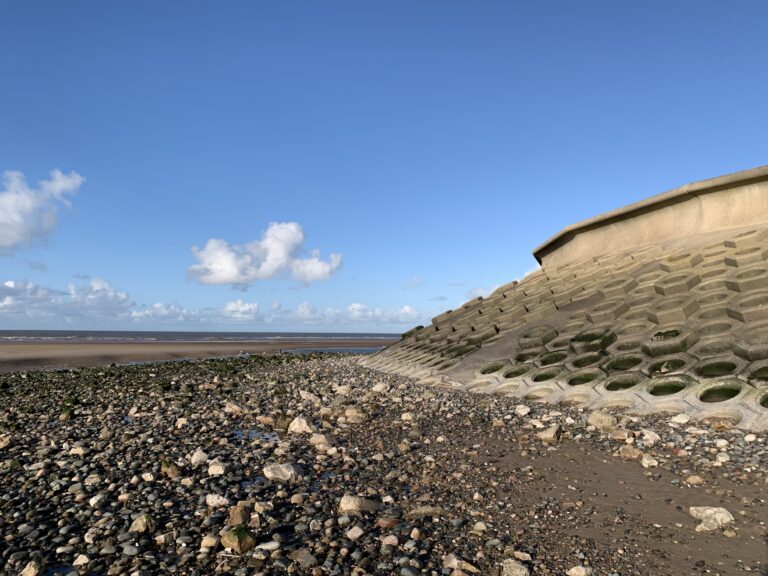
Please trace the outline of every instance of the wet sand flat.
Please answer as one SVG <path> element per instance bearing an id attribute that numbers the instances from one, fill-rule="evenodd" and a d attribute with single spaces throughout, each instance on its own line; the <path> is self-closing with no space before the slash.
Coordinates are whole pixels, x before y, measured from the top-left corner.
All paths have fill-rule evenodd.
<path id="1" fill-rule="evenodd" d="M 145 361 L 156 361 L 205 358 L 235 355 L 241 353 L 270 353 L 289 350 L 314 349 L 367 349 L 383 347 L 395 341 L 382 339 L 319 339 L 302 341 L 222 341 L 200 342 L 100 342 L 96 343 L 78 342 L 57 343 L 43 342 L 11 342 L 0 344 L 0 372 L 9 372 L 33 369 L 94 367 Z"/>

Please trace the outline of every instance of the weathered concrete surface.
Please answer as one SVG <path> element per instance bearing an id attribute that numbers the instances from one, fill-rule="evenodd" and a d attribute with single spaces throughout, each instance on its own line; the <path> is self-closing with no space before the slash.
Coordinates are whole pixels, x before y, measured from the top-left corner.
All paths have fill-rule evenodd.
<path id="1" fill-rule="evenodd" d="M 536 250 L 544 268 L 520 281 L 503 286 L 486 299 L 478 298 L 434 318 L 431 326 L 414 328 L 400 342 L 361 362 L 371 367 L 421 378 L 434 383 L 558 403 L 580 404 L 592 408 L 623 406 L 636 412 L 684 412 L 696 418 L 725 418 L 748 430 L 768 430 L 768 166 L 687 186 L 570 227 Z"/>
<path id="2" fill-rule="evenodd" d="M 569 226 L 534 250 L 534 256 L 546 267 L 604 254 L 608 250 L 618 250 L 653 245 L 669 240 L 764 223 L 768 217 L 768 165 L 757 168 L 689 184 L 633 204 Z"/>

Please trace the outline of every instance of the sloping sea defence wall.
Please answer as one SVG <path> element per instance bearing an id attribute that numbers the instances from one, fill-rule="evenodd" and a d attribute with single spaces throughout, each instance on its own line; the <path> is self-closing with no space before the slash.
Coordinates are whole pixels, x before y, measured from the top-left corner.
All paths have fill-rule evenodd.
<path id="1" fill-rule="evenodd" d="M 571 226 L 534 250 L 542 268 L 519 282 L 510 282 L 485 299 L 478 298 L 434 318 L 431 325 L 410 330 L 400 341 L 377 354 L 360 360 L 371 368 L 412 376 L 433 384 L 554 403 L 578 404 L 590 409 L 623 407 L 634 413 L 663 412 L 687 413 L 695 419 L 723 419 L 748 430 L 768 430 L 768 166 L 688 185 Z"/>

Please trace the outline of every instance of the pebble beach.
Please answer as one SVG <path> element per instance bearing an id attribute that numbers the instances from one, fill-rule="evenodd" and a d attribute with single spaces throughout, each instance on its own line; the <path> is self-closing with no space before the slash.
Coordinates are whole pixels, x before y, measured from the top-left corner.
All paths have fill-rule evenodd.
<path id="1" fill-rule="evenodd" d="M 694 422 L 684 415 L 633 416 L 617 410 L 600 412 L 427 386 L 409 379 L 360 367 L 354 356 L 335 354 L 264 354 L 245 357 L 51 371 L 19 371 L 0 375 L 0 564 L 3 575 L 299 574 L 492 575 L 503 576 L 548 575 L 599 576 L 768 573 L 768 435 L 739 430 L 725 421 Z"/>

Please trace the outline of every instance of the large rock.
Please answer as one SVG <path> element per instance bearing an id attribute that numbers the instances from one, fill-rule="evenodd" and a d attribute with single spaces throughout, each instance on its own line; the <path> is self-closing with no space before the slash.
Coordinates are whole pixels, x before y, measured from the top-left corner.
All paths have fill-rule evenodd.
<path id="1" fill-rule="evenodd" d="M 530 573 L 528 568 L 523 564 L 514 559 L 508 558 L 501 563 L 501 576 L 529 576 Z"/>
<path id="2" fill-rule="evenodd" d="M 374 513 L 378 511 L 380 507 L 379 503 L 373 500 L 351 495 L 344 495 L 339 504 L 339 513 L 342 514 L 361 516 L 364 512 Z"/>
<path id="3" fill-rule="evenodd" d="M 593 426 L 602 432 L 608 432 L 614 429 L 617 425 L 617 419 L 611 415 L 601 411 L 592 411 L 588 418 L 588 424 Z"/>
<path id="4" fill-rule="evenodd" d="M 154 531 L 155 527 L 155 523 L 153 519 L 149 514 L 145 513 L 140 513 L 134 520 L 131 525 L 129 529 L 130 532 L 146 533 L 150 533 Z"/>
<path id="5" fill-rule="evenodd" d="M 315 430 L 304 417 L 297 417 L 292 420 L 288 426 L 287 432 L 291 434 L 312 434 Z"/>
<path id="6" fill-rule="evenodd" d="M 689 512 L 693 518 L 703 521 L 694 529 L 698 532 L 706 532 L 716 530 L 723 526 L 727 525 L 733 522 L 734 518 L 730 512 L 726 509 L 721 507 L 690 507 Z"/>
<path id="7" fill-rule="evenodd" d="M 299 481 L 302 477 L 303 471 L 301 467 L 297 465 L 289 463 L 284 464 L 272 464 L 268 465 L 263 468 L 263 473 L 266 478 L 270 480 L 292 483 Z"/>
<path id="8" fill-rule="evenodd" d="M 224 533 L 221 537 L 221 542 L 222 546 L 229 549 L 238 554 L 243 554 L 253 549 L 256 545 L 256 541 L 252 533 L 246 527 L 239 527 Z"/>
<path id="9" fill-rule="evenodd" d="M 473 574 L 480 573 L 480 570 L 473 565 L 459 557 L 453 554 L 448 554 L 443 559 L 443 568 L 458 570 Z"/>

